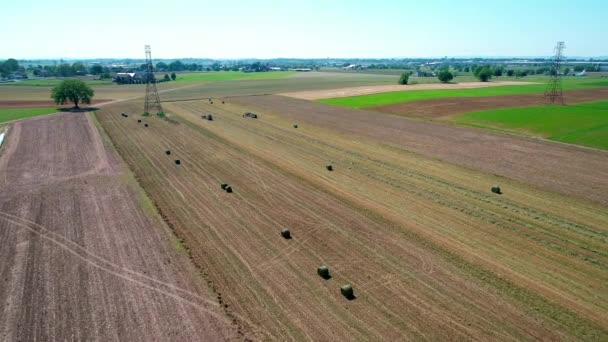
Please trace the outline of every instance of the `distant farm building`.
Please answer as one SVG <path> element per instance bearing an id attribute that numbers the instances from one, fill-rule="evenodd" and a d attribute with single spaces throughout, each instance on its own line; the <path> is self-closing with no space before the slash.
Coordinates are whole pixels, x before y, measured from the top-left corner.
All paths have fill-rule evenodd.
<path id="1" fill-rule="evenodd" d="M 146 74 L 145 72 L 141 72 L 137 71 L 139 72 L 122 72 L 116 73 L 115 77 L 113 78 L 113 82 L 115 82 L 118 84 L 138 84 L 145 83 L 146 81 Z"/>
<path id="2" fill-rule="evenodd" d="M 297 68 L 295 69 L 294 70 L 294 71 L 299 72 L 309 72 L 313 70 L 310 68 Z"/>

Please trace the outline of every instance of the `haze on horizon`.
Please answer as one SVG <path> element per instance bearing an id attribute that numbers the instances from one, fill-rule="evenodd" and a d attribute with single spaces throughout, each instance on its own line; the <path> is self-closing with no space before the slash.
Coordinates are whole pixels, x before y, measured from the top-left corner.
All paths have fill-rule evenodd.
<path id="1" fill-rule="evenodd" d="M 608 56 L 605 40 L 608 24 L 604 17 L 608 10 L 608 2 L 599 0 L 579 2 L 513 0 L 507 3 L 472 0 L 461 1 L 435 0 L 424 1 L 375 0 L 335 1 L 311 0 L 306 2 L 267 0 L 254 1 L 236 0 L 221 3 L 205 0 L 184 0 L 160 4 L 150 1 L 105 1 L 102 5 L 71 0 L 37 2 L 32 0 L 10 2 L 3 5 L 3 12 L 9 14 L 0 21 L 0 29 L 3 33 L 3 48 L 0 52 L 0 59 L 89 58 L 143 58 L 143 45 L 151 44 L 154 58 L 302 58 L 364 58 L 502 56 L 549 56 L 557 40 L 566 41 L 566 56 Z"/>

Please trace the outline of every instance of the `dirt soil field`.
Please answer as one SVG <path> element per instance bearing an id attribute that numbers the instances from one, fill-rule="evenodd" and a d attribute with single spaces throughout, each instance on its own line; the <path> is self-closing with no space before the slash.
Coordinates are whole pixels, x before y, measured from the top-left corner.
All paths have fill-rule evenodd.
<path id="1" fill-rule="evenodd" d="M 73 105 L 69 103 L 65 105 L 59 105 L 55 104 L 53 100 L 0 100 L 0 108 L 25 108 L 42 107 L 40 108 L 49 107 L 56 107 L 54 106 L 63 107 L 72 107 Z M 95 105 L 105 103 L 112 101 L 111 99 L 92 99 L 90 105 Z"/>
<path id="2" fill-rule="evenodd" d="M 303 122 L 332 129 L 341 132 L 363 136 L 432 158 L 436 158 L 467 167 L 519 180 L 532 186 L 578 197 L 608 205 L 608 153 L 576 146 L 489 132 L 477 129 L 444 125 L 366 111 L 325 105 L 308 101 L 279 96 L 257 96 L 234 99 L 240 103 L 258 110 L 280 114 L 295 122 Z"/>
<path id="3" fill-rule="evenodd" d="M 105 106 L 95 114 L 150 196 L 160 207 L 227 308 L 225 309 L 259 340 L 589 340 L 608 337 L 601 323 L 608 315 L 608 300 L 596 296 L 608 290 L 608 256 L 605 252 L 608 216 L 600 205 L 532 188 L 522 183 L 446 163 L 382 143 L 363 134 L 352 134 L 333 127 L 332 121 L 345 119 L 296 107 L 293 114 L 284 114 L 293 103 L 310 103 L 273 95 L 263 100 L 286 99 L 286 105 L 260 112 L 259 119 L 242 118 L 243 110 L 259 108 L 260 103 L 244 105 L 227 98 L 226 103 L 204 101 L 165 103 L 168 119 L 123 117 L 119 114 L 140 112 L 141 103 L 126 102 Z M 349 301 L 341 296 L 338 288 L 346 283 L 354 284 L 356 299 Z M 316 275 L 316 268 L 324 263 L 329 266 L 333 278 L 325 281 Z M 489 187 L 499 180 L 506 193 L 501 196 L 490 193 Z M 279 233 L 284 226 L 292 230 L 293 239 L 285 240 Z M 235 191 L 229 194 L 220 188 L 220 184 L 229 183 Z M 213 113 L 214 121 L 202 120 L 201 114 Z M 335 166 L 333 173 L 324 169 L 327 163 Z M 368 131 L 378 129 L 369 122 Z M 373 119 L 378 113 L 366 113 Z"/>
<path id="4" fill-rule="evenodd" d="M 393 84 L 389 85 L 363 86 L 334 89 L 305 91 L 279 93 L 279 95 L 307 100 L 315 100 L 329 98 L 334 98 L 354 96 L 397 91 L 435 90 L 444 89 L 466 89 L 498 86 L 519 85 L 528 85 L 533 83 L 528 82 L 506 81 L 498 82 L 479 82 L 453 83 L 443 84 L 445 83 L 406 85 L 397 85 Z"/>
<path id="5" fill-rule="evenodd" d="M 146 341 L 243 340 L 235 325 L 228 318 L 178 240 L 156 212 L 155 208 L 116 153 L 106 136 L 100 132 L 87 113 L 66 113 L 16 122 L 9 126 L 7 138 L 0 152 L 0 337 L 1 341 Z"/>
<path id="6" fill-rule="evenodd" d="M 439 118 L 462 113 L 501 108 L 531 106 L 539 106 L 545 104 L 544 100 L 541 94 L 530 94 L 528 95 L 500 96 L 488 97 L 459 97 L 417 101 L 405 103 L 373 107 L 369 107 L 365 109 L 405 116 L 428 118 Z M 599 87 L 578 90 L 564 91 L 565 104 L 573 104 L 604 100 L 608 99 L 608 87 Z"/>

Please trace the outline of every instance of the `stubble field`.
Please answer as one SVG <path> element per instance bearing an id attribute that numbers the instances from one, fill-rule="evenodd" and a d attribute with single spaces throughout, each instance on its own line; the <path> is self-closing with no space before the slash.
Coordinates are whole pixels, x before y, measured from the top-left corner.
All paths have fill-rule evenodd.
<path id="1" fill-rule="evenodd" d="M 363 133 L 341 128 L 357 123 L 371 132 L 380 128 L 355 115 L 348 118 L 292 102 L 285 104 L 273 97 L 253 96 L 213 101 L 184 101 L 164 103 L 170 119 L 147 118 L 148 128 L 134 118 L 122 118 L 120 112 L 136 113 L 142 104 L 135 102 L 109 106 L 96 113 L 117 148 L 191 250 L 195 264 L 203 270 L 229 311 L 249 320 L 242 325 L 260 339 L 398 339 L 591 339 L 607 337 L 601 323 L 606 319 L 608 304 L 596 295 L 607 291 L 606 216 L 601 197 L 593 195 L 596 203 L 546 192 L 546 184 L 533 186 L 475 170 L 477 165 L 454 166 L 409 145 L 398 145 Z M 349 302 L 339 294 L 339 286 L 352 282 L 357 298 Z M 316 268 L 323 263 L 329 266 L 334 276 L 328 282 L 316 276 Z M 504 186 L 505 195 L 490 194 L 489 187 L 497 182 Z M 278 232 L 288 226 L 295 238 L 284 241 Z M 248 110 L 261 114 L 258 120 L 241 117 Z M 224 182 L 233 186 L 235 193 L 228 194 L 219 187 Z M 214 121 L 201 120 L 200 115 L 212 113 Z M 593 187 L 584 176 L 579 182 L 588 188 Z M 323 166 L 333 164 L 336 170 L 330 173 Z M 578 156 L 592 163 L 593 156 Z M 579 154 L 565 149 L 557 153 Z"/>
<path id="2" fill-rule="evenodd" d="M 4 278 L 4 339 L 90 339 L 109 334 L 110 339 L 149 340 L 182 339 L 335 340 L 607 340 L 608 300 L 608 196 L 608 162 L 605 152 L 543 141 L 335 106 L 268 94 L 305 91 L 336 92 L 338 88 L 395 84 L 394 75 L 303 73 L 276 79 L 159 84 L 167 119 L 141 116 L 143 86 L 99 86 L 101 97 L 115 100 L 91 114 L 64 114 L 9 123 L 6 145 L 0 149 L 2 238 L 6 243 L 0 272 Z M 0 99 L 42 100 L 39 88 L 0 86 Z M 353 284 L 356 298 L 349 300 L 340 295 L 340 285 Z M 327 265 L 333 277 L 325 281 L 316 274 L 318 265 Z M 489 95 L 496 90 L 485 88 L 460 91 Z M 284 240 L 279 233 L 289 227 L 294 238 Z M 501 184 L 503 194 L 489 192 L 493 184 Z M 258 113 L 258 120 L 241 116 L 245 111 Z M 231 184 L 233 193 L 222 191 L 221 183 Z M 211 113 L 213 121 L 200 118 Z"/>

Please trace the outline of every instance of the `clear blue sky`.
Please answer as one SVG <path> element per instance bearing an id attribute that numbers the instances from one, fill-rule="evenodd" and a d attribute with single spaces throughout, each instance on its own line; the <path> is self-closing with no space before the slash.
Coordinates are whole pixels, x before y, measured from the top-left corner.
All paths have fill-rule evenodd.
<path id="1" fill-rule="evenodd" d="M 426 57 L 449 56 L 549 56 L 556 41 L 565 40 L 567 56 L 608 56 L 608 0 L 573 1 L 523 0 L 492 1 L 472 0 L 308 0 L 304 1 L 192 0 L 157 1 L 123 0 L 90 1 L 72 0 L 20 0 L 3 2 L 0 23 L 1 41 L 0 58 L 93 58 L 97 57 L 142 58 L 144 44 L 152 45 L 153 58 L 209 57 L 214 58 L 263 58 L 286 57 L 313 58 L 338 57 Z"/>

